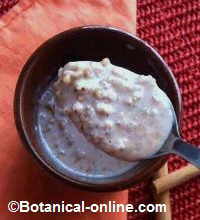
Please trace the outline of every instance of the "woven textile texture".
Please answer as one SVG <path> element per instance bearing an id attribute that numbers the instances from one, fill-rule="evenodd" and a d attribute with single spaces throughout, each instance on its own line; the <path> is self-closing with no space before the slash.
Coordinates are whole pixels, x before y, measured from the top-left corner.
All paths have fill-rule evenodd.
<path id="1" fill-rule="evenodd" d="M 138 0 L 137 32 L 140 37 L 148 42 L 157 49 L 167 62 L 173 71 L 181 89 L 183 101 L 183 111 L 182 134 L 185 139 L 193 144 L 200 145 L 200 0 L 169 0 L 165 1 L 161 0 Z M 200 177 L 198 177 L 176 188 L 171 191 L 171 200 L 173 216 L 173 220 L 200 220 Z M 136 205 L 142 203 L 152 203 L 152 198 L 149 194 L 149 183 L 143 183 L 130 189 L 129 201 Z M 175 156 L 169 157 L 169 170 L 170 172 L 186 165 L 186 162 Z M 18 2 L 17 0 L 0 0 L 0 15 L 4 14 L 10 8 Z M 129 215 L 128 219 L 140 220 L 153 219 L 153 215 L 138 213 L 134 213 L 134 215 Z"/>
<path id="2" fill-rule="evenodd" d="M 175 75 L 181 90 L 183 102 L 182 134 L 185 139 L 193 144 L 200 145 L 200 0 L 169 0 L 165 1 L 161 0 L 138 0 L 137 32 L 140 37 L 148 42 L 159 51 L 171 68 Z M 173 220 L 200 220 L 200 177 L 186 183 L 186 184 L 179 186 L 171 191 L 171 202 L 172 206 Z M 151 203 L 152 199 L 149 195 L 149 186 L 148 182 L 130 189 L 130 194 L 129 201 L 137 204 L 145 202 L 146 203 Z M 172 156 L 169 160 L 169 171 L 171 172 L 187 164 L 177 156 Z M 140 220 L 151 219 L 152 216 L 145 214 L 129 215 L 129 219 L 136 219 Z"/>
<path id="3" fill-rule="evenodd" d="M 7 11 L 15 5 L 18 1 L 19 0 L 0 0 L 0 16 L 7 12 Z"/>

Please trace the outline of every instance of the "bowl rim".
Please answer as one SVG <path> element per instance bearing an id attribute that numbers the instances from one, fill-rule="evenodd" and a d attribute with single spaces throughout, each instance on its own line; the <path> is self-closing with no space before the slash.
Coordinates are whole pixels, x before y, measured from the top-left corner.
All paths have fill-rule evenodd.
<path id="1" fill-rule="evenodd" d="M 181 94 L 179 89 L 178 84 L 171 70 L 167 64 L 158 52 L 146 42 L 135 35 L 117 27 L 106 25 L 87 25 L 85 26 L 81 26 L 72 28 L 59 33 L 48 39 L 39 46 L 30 56 L 24 65 L 21 71 L 16 85 L 14 99 L 14 114 L 15 124 L 19 135 L 25 147 L 33 156 L 39 163 L 44 168 L 52 174 L 66 183 L 88 191 L 105 192 L 116 191 L 129 188 L 131 186 L 141 181 L 142 180 L 134 181 L 130 179 L 125 182 L 121 182 L 120 186 L 108 184 L 107 186 L 94 185 L 90 183 L 85 183 L 71 179 L 66 179 L 62 173 L 52 167 L 44 160 L 41 157 L 32 147 L 31 143 L 26 130 L 24 124 L 22 109 L 22 101 L 21 103 L 22 96 L 22 92 L 26 84 L 26 74 L 29 67 L 37 56 L 37 53 L 44 47 L 54 40 L 65 35 L 66 34 L 84 30 L 96 29 L 100 30 L 113 31 L 117 33 L 122 34 L 134 39 L 139 43 L 143 45 L 146 49 L 155 55 L 163 66 L 172 82 L 176 91 L 177 99 L 178 100 L 177 105 L 178 109 L 177 110 L 177 117 L 180 124 L 182 108 L 182 103 Z M 158 162 L 160 162 L 160 168 L 166 161 L 166 157 L 159 158 L 160 161 L 157 160 L 157 163 L 149 169 L 149 174 L 153 170 L 158 166 Z"/>

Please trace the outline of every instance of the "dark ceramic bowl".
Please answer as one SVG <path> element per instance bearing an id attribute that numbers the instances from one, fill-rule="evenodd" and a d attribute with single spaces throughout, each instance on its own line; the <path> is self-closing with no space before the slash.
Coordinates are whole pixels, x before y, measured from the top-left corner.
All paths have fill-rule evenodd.
<path id="1" fill-rule="evenodd" d="M 39 98 L 48 86 L 51 81 L 56 77 L 58 69 L 69 61 L 89 60 L 98 61 L 108 56 L 113 64 L 123 67 L 140 74 L 150 74 L 156 78 L 158 84 L 167 94 L 171 100 L 175 109 L 178 118 L 180 119 L 181 105 L 180 93 L 176 82 L 172 73 L 169 68 L 157 52 L 142 40 L 131 34 L 113 27 L 93 26 L 86 26 L 71 29 L 57 35 L 47 41 L 38 48 L 31 56 L 23 68 L 16 87 L 14 108 L 16 125 L 20 136 L 25 146 L 45 168 L 67 183 L 89 190 L 96 191 L 110 191 L 123 189 L 151 177 L 161 166 L 165 162 L 166 158 L 161 158 L 150 160 L 142 161 L 135 167 L 120 175 L 109 178 L 83 178 L 77 175 L 71 174 L 52 159 L 51 155 L 47 153 L 38 138 L 36 127 L 36 115 Z"/>

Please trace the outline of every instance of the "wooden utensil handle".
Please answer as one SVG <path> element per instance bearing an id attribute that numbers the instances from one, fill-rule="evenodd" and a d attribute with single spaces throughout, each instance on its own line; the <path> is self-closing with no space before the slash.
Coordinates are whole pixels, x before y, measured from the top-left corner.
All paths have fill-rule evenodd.
<path id="1" fill-rule="evenodd" d="M 159 178 L 153 181 L 153 187 L 156 194 L 159 194 L 168 190 L 183 183 L 188 180 L 195 177 L 200 174 L 200 169 L 197 168 L 192 165 L 189 165 L 187 166 L 169 174 L 165 176 Z"/>
<path id="2" fill-rule="evenodd" d="M 159 204 L 165 204 L 166 206 L 166 212 L 160 212 L 156 213 L 155 219 L 158 220 L 171 220 L 171 210 L 170 199 L 170 195 L 169 191 L 166 191 L 160 194 L 158 194 L 154 193 L 154 198 L 156 203 Z M 168 175 L 168 166 L 167 161 L 164 166 L 158 171 L 155 177 L 158 178 L 160 178 L 164 176 Z"/>

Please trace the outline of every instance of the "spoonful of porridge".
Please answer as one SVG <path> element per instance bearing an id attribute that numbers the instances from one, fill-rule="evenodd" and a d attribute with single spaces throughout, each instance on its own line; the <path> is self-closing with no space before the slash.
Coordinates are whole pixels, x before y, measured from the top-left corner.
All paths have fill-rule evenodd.
<path id="1" fill-rule="evenodd" d="M 136 161 L 159 156 L 170 153 L 176 153 L 198 166 L 200 166 L 200 150 L 187 144 L 180 139 L 176 117 L 171 102 L 167 96 L 158 86 L 154 78 L 149 75 L 139 75 L 124 68 L 113 65 L 107 57 L 100 62 L 86 61 L 70 62 L 60 69 L 58 74 L 58 78 L 54 85 L 56 97 L 57 108 L 61 109 L 74 123 L 80 130 L 88 140 L 101 150 L 112 156 L 128 161 Z M 195 151 L 195 160 L 193 157 L 192 151 Z"/>

